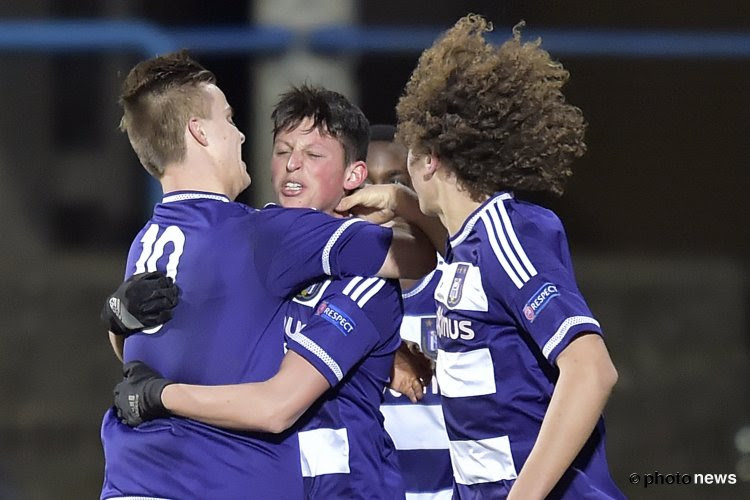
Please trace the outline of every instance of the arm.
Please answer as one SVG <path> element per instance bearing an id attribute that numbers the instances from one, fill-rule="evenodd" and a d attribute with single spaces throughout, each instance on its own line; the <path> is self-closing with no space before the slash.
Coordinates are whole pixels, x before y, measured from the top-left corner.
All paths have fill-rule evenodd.
<path id="1" fill-rule="evenodd" d="M 419 202 L 415 192 L 403 185 L 392 184 L 388 185 L 370 185 L 358 190 L 341 200 L 336 210 L 340 212 L 349 212 L 377 224 L 382 224 L 398 216 L 421 231 L 423 235 L 438 253 L 444 256 L 447 234 L 446 230 L 438 218 L 425 215 L 419 208 Z"/>
<path id="2" fill-rule="evenodd" d="M 116 334 L 110 331 L 109 334 L 109 340 L 115 354 L 118 359 L 123 363 L 124 338 L 124 336 Z"/>
<path id="3" fill-rule="evenodd" d="M 419 278 L 430 272 L 435 266 L 435 252 L 428 238 L 417 230 L 384 228 L 357 218 L 339 218 L 310 209 L 269 207 L 257 213 L 258 220 L 253 237 L 253 259 L 262 282 L 269 292 L 279 297 L 285 297 L 312 281 L 331 276 L 337 278 L 360 276 L 376 276 L 388 278 Z"/>
<path id="4" fill-rule="evenodd" d="M 406 224 L 393 226 L 393 239 L 385 259 L 376 276 L 384 278 L 398 278 L 417 279 L 423 277 L 434 269 L 437 263 L 435 250 L 432 244 L 422 231 Z"/>
<path id="5" fill-rule="evenodd" d="M 412 403 L 416 403 L 424 397 L 424 386 L 430 383 L 433 373 L 431 361 L 418 350 L 412 350 L 407 340 L 402 342 L 395 354 L 391 375 L 390 388 L 408 397 Z"/>
<path id="6" fill-rule="evenodd" d="M 283 360 L 279 372 L 272 378 L 264 382 L 219 386 L 201 386 L 182 384 L 167 385 L 161 395 L 163 405 L 172 413 L 197 420 L 220 427 L 235 429 L 279 433 L 290 427 L 329 387 L 329 383 L 321 373 L 301 356 L 292 351 L 288 351 Z"/>
<path id="7" fill-rule="evenodd" d="M 510 492 L 508 499 L 542 499 L 550 492 L 573 461 L 591 434 L 603 410 L 611 391 L 617 380 L 617 374 L 601 336 L 594 334 L 584 334 L 572 341 L 560 354 L 557 359 L 560 375 L 556 385 L 537 440 Z"/>
<path id="8" fill-rule="evenodd" d="M 125 282 L 121 283 L 115 292 L 107 298 L 101 313 L 101 319 L 108 325 L 110 342 L 116 356 L 122 362 L 124 339 L 129 335 L 142 329 L 156 326 L 165 323 L 172 318 L 173 310 L 178 301 L 179 289 L 172 279 L 159 271 L 136 274 L 129 277 Z"/>

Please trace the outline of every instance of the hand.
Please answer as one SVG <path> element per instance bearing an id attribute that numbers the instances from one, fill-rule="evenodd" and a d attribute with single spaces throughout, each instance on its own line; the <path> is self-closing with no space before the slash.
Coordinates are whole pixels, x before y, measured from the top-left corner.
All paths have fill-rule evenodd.
<path id="1" fill-rule="evenodd" d="M 431 361 L 416 349 L 412 349 L 407 341 L 402 341 L 402 344 L 396 352 L 391 373 L 391 379 L 390 388 L 408 397 L 414 403 L 420 400 L 424 397 L 424 387 L 429 384 L 432 378 L 432 365 Z"/>
<path id="2" fill-rule="evenodd" d="M 165 387 L 173 382 L 162 377 L 141 361 L 133 361 L 123 365 L 123 371 L 124 379 L 115 386 L 114 393 L 115 406 L 117 410 L 117 414 L 122 423 L 134 427 L 145 421 L 167 416 L 171 413 L 162 404 L 161 395 Z"/>
<path id="3" fill-rule="evenodd" d="M 108 326 L 110 331 L 118 335 L 128 335 L 136 331 L 160 325 L 172 319 L 172 311 L 178 302 L 179 289 L 172 279 L 157 270 L 153 272 L 136 274 L 132 276 L 118 287 L 114 294 L 108 297 L 101 313 L 101 318 Z"/>
<path id="4" fill-rule="evenodd" d="M 354 192 L 350 195 L 342 199 L 336 209 L 337 212 L 348 213 L 367 220 L 376 224 L 382 224 L 391 220 L 396 216 L 397 198 L 400 189 L 409 190 L 404 186 L 393 184 L 385 184 L 381 185 L 368 185 Z"/>

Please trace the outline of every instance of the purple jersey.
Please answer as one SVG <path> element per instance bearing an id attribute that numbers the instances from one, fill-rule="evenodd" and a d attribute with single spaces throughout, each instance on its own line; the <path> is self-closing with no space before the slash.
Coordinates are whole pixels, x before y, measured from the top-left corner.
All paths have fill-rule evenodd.
<path id="1" fill-rule="evenodd" d="M 374 274 L 379 269 L 390 243 L 390 234 L 379 227 L 352 219 L 337 219 L 312 210 L 269 207 L 259 211 L 214 194 L 193 192 L 168 193 L 132 244 L 128 258 L 126 275 L 159 269 L 173 277 L 181 289 L 181 297 L 172 320 L 164 325 L 126 338 L 124 352 L 125 361 L 142 360 L 169 379 L 186 383 L 208 385 L 264 381 L 277 373 L 284 353 L 281 324 L 286 296 L 303 285 L 326 275 Z M 228 431 L 187 419 L 175 417 L 149 421 L 133 429 L 120 423 L 111 408 L 103 420 L 102 434 L 106 463 L 102 498 L 132 495 L 187 499 L 220 498 L 224 499 L 247 498 L 249 491 L 257 498 L 299 498 L 302 494 L 297 438 L 292 431 L 278 435 Z"/>
<path id="2" fill-rule="evenodd" d="M 390 389 L 385 391 L 385 398 L 381 410 L 385 418 L 385 427 L 394 442 L 405 487 L 407 499 L 434 500 L 452 498 L 453 479 L 448 442 L 437 381 L 434 376 L 432 382 L 428 387 L 423 399 L 414 404 L 406 397 Z M 404 303 L 404 316 L 400 329 L 401 338 L 419 344 L 423 352 L 429 353 L 437 351 L 436 307 L 433 295 L 441 276 L 441 262 L 438 268 L 402 295 Z"/>
<path id="3" fill-rule="evenodd" d="M 309 287 L 289 302 L 284 323 L 288 348 L 303 356 L 325 376 L 331 387 L 306 413 L 299 421 L 300 454 L 307 498 L 388 499 L 404 498 L 404 491 L 392 442 L 383 427 L 383 418 L 379 410 L 384 388 L 388 383 L 395 352 L 401 343 L 398 332 L 403 310 L 398 281 L 356 277 L 351 279 L 328 280 Z"/>
<path id="4" fill-rule="evenodd" d="M 578 335 L 585 332 L 601 333 L 601 329 L 577 288 L 563 225 L 552 212 L 536 205 L 515 200 L 511 193 L 499 193 L 487 201 L 468 218 L 459 232 L 450 239 L 443 275 L 436 289 L 439 345 L 437 366 L 455 481 L 455 494 L 461 498 L 504 498 L 534 445 L 551 398 L 558 372 L 555 361 L 560 352 Z M 604 450 L 604 427 L 601 418 L 591 437 L 548 498 L 586 499 L 624 498 L 610 477 Z"/>

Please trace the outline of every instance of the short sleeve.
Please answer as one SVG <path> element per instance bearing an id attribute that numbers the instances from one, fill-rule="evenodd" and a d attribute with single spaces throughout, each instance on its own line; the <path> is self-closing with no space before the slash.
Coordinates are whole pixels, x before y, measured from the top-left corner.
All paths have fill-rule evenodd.
<path id="1" fill-rule="evenodd" d="M 286 332 L 287 347 L 301 355 L 320 371 L 332 386 L 337 385 L 355 365 L 374 351 L 381 350 L 385 353 L 394 351 L 400 343 L 398 331 L 402 318 L 403 311 L 398 284 L 391 281 L 374 278 L 353 278 L 344 289 L 324 295 L 317 305 L 307 324 L 298 332 Z"/>
<path id="2" fill-rule="evenodd" d="M 601 328 L 599 323 L 594 317 L 576 285 L 571 273 L 564 269 L 558 269 L 554 271 L 544 271 L 531 278 L 522 288 L 515 290 L 509 298 L 512 313 L 517 322 L 530 336 L 544 355 L 553 365 L 559 353 L 574 339 L 583 332 L 593 332 L 601 335 Z"/>
<path id="3" fill-rule="evenodd" d="M 388 252 L 392 238 L 392 230 L 354 218 L 342 219 L 309 209 L 288 209 L 272 206 L 257 212 L 260 220 L 256 227 L 255 244 L 255 263 L 261 278 L 271 292 L 278 296 L 284 296 L 326 276 L 338 278 L 348 276 L 374 276 L 382 266 Z"/>
<path id="4" fill-rule="evenodd" d="M 508 206 L 500 205 L 497 213 L 490 213 L 483 219 L 489 245 L 484 245 L 482 258 L 494 271 L 486 276 L 491 276 L 490 285 L 501 302 L 500 306 L 506 308 L 522 331 L 526 332 L 550 363 L 554 365 L 558 355 L 577 336 L 585 331 L 601 334 L 600 325 L 591 312 L 576 284 L 564 229 L 560 220 L 553 212 L 536 206 L 521 203 Z"/>

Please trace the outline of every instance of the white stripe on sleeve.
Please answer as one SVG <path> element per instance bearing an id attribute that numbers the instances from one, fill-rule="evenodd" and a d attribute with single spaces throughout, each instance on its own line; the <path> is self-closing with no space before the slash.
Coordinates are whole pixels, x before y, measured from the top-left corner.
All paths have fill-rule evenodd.
<path id="1" fill-rule="evenodd" d="M 377 281 L 380 279 L 372 276 L 372 278 L 368 278 L 364 280 L 361 284 L 359 284 L 349 296 L 353 301 L 357 301 L 361 295 Z"/>
<path id="2" fill-rule="evenodd" d="M 368 301 L 378 292 L 383 288 L 385 284 L 384 280 L 380 279 L 374 286 L 357 301 L 358 307 L 363 308 Z"/>
<path id="3" fill-rule="evenodd" d="M 355 278 L 351 278 L 351 279 L 342 292 L 345 295 L 349 295 L 354 287 L 364 279 L 361 277 L 353 277 Z"/>
<path id="4" fill-rule="evenodd" d="M 490 219 L 486 212 L 484 212 L 481 217 L 486 229 L 491 246 L 496 257 L 508 276 L 519 289 L 523 287 L 523 282 L 511 267 L 507 259 L 499 245 L 497 236 L 496 236 Z"/>
<path id="5" fill-rule="evenodd" d="M 513 229 L 509 220 L 507 225 L 503 224 L 505 219 L 501 222 L 497 209 L 491 208 L 488 213 L 493 223 L 493 227 L 495 230 L 505 254 L 524 283 L 529 281 L 530 277 L 519 261 L 515 254 L 511 248 L 505 233 L 507 232 L 515 238 Z"/>
<path id="6" fill-rule="evenodd" d="M 315 342 L 301 333 L 293 333 L 287 332 L 287 335 L 293 340 L 301 345 L 325 363 L 337 378 L 340 382 L 344 376 L 340 367 L 328 354 L 328 353 Z"/>
<path id="7" fill-rule="evenodd" d="M 509 215 L 503 202 L 498 203 L 498 207 L 508 235 L 517 253 L 526 267 L 529 273 L 533 278 L 537 273 L 535 268 L 528 258 L 519 241 L 512 226 Z"/>
<path id="8" fill-rule="evenodd" d="M 553 349 L 558 346 L 570 329 L 575 326 L 582 324 L 592 324 L 600 328 L 600 323 L 593 318 L 583 316 L 573 316 L 565 319 L 552 337 L 547 341 L 542 350 L 544 357 L 548 358 Z"/>
<path id="9" fill-rule="evenodd" d="M 330 252 L 338 239 L 348 227 L 358 222 L 364 222 L 360 219 L 355 218 L 348 220 L 339 226 L 334 233 L 329 239 L 324 248 L 322 254 L 322 264 L 323 272 L 328 275 L 331 275 L 330 260 Z"/>

